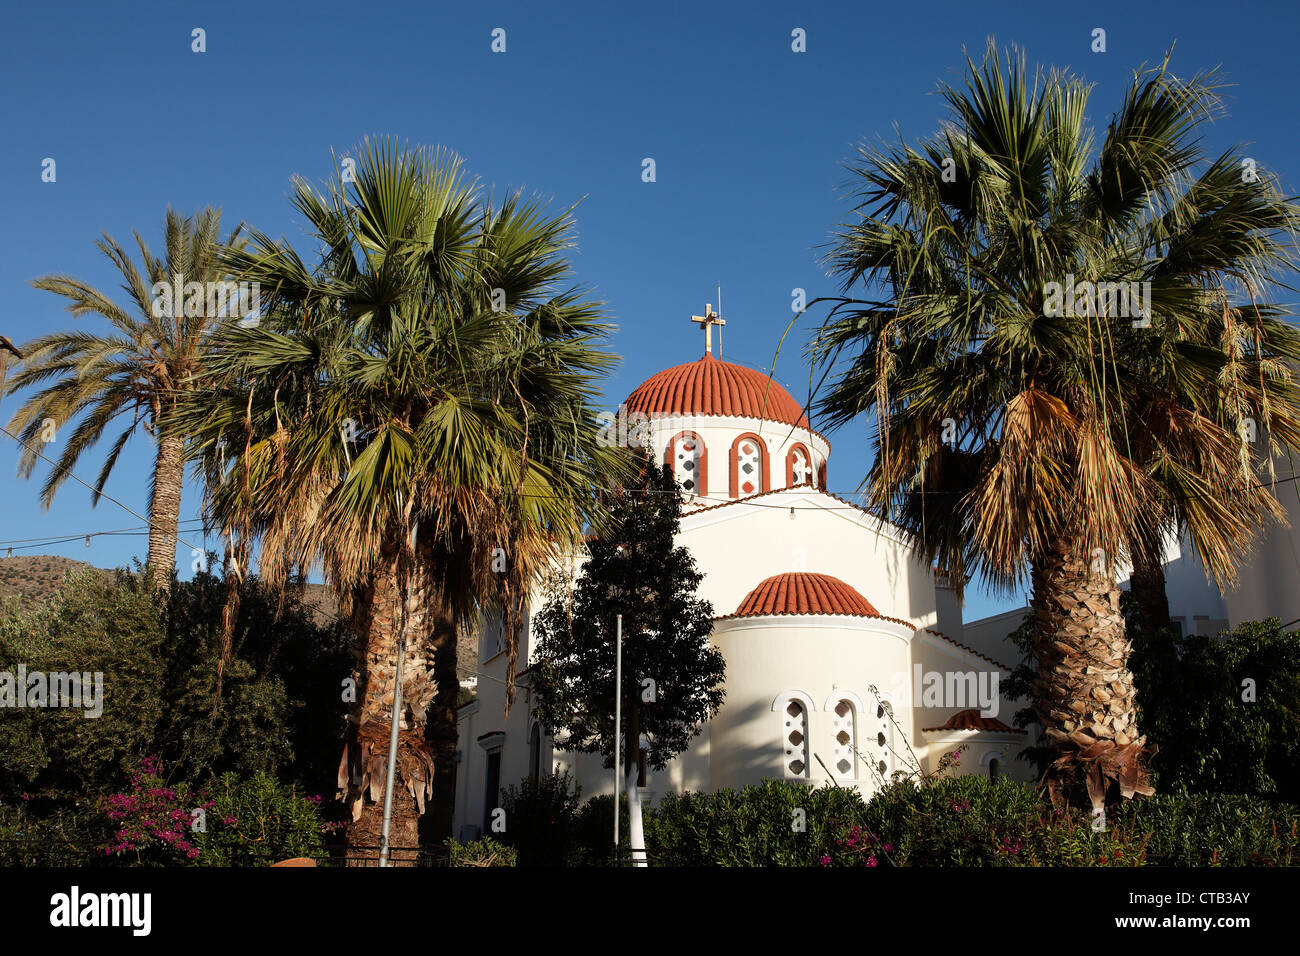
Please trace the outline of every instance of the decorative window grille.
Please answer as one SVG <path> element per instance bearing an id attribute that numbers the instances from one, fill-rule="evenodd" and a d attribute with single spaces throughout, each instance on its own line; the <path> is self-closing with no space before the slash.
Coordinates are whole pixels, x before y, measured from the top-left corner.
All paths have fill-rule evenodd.
<path id="1" fill-rule="evenodd" d="M 756 440 L 747 438 L 740 440 L 737 447 L 736 496 L 747 496 L 759 492 L 762 487 L 762 453 Z"/>
<path id="2" fill-rule="evenodd" d="M 893 728 L 891 715 L 887 707 L 887 702 L 880 702 L 877 707 L 876 715 L 875 766 L 875 771 L 887 781 L 893 769 Z"/>
<path id="3" fill-rule="evenodd" d="M 690 496 L 698 495 L 701 483 L 700 472 L 703 448 L 703 442 L 696 436 L 687 435 L 677 438 L 674 442 L 674 474 L 680 486 Z"/>
<path id="4" fill-rule="evenodd" d="M 783 713 L 783 743 L 785 772 L 787 777 L 808 778 L 810 772 L 808 754 L 808 719 L 806 710 L 800 701 L 790 700 L 787 704 Z"/>
<path id="5" fill-rule="evenodd" d="M 833 725 L 834 743 L 833 752 L 835 773 L 841 778 L 856 779 L 856 714 L 854 706 L 850 701 L 842 699 L 833 708 Z"/>

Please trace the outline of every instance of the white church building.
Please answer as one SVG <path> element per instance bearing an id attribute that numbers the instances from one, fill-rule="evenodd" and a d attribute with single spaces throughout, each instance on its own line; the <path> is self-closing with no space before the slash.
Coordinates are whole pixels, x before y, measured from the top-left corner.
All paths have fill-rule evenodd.
<path id="1" fill-rule="evenodd" d="M 640 781 L 642 802 L 649 805 L 668 792 L 707 791 L 780 779 L 817 786 L 830 781 L 870 794 L 897 770 L 933 769 L 941 755 L 967 744 L 955 772 L 1030 778 L 1032 766 L 1014 758 L 1033 736 L 1011 726 L 1018 704 L 998 695 L 1015 663 L 964 643 L 960 605 L 946 579 L 918 555 L 905 533 L 825 489 L 830 443 L 811 426 L 798 401 L 762 372 L 714 358 L 707 340 L 703 358 L 661 371 L 632 391 L 619 415 L 647 425 L 641 441 L 673 468 L 684 498 L 677 544 L 690 550 L 703 577 L 699 590 L 716 612 L 711 640 L 726 658 L 725 702 L 692 743 L 662 771 L 648 771 Z M 559 751 L 535 720 L 528 670 L 520 671 L 514 707 L 505 715 L 506 650 L 499 631 L 481 635 L 477 698 L 460 709 L 454 836 L 466 841 L 486 829 L 503 787 L 556 770 L 569 770 L 586 798 L 613 791 L 613 774 L 598 755 Z M 525 617 L 518 660 L 530 661 L 533 640 Z M 707 332 L 719 320 L 710 312 L 701 321 Z M 1014 624 L 988 640 L 997 647 Z"/>

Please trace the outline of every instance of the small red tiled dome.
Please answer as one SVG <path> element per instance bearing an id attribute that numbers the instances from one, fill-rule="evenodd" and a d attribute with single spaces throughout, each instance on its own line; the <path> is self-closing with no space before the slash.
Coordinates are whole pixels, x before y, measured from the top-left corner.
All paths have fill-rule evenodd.
<path id="1" fill-rule="evenodd" d="M 800 404 L 777 382 L 760 372 L 737 364 L 720 361 L 707 352 L 702 359 L 670 368 L 656 374 L 637 387 L 625 401 L 626 411 L 648 414 L 721 415 L 758 418 L 806 428 L 809 424 Z"/>
<path id="2" fill-rule="evenodd" d="M 978 708 L 972 708 L 957 712 L 940 727 L 923 728 L 923 732 L 933 732 L 963 730 L 1024 734 L 1024 730 L 1011 727 L 996 718 L 987 718 L 982 716 Z"/>
<path id="3" fill-rule="evenodd" d="M 843 615 L 879 617 L 879 612 L 859 592 L 843 581 L 830 575 L 803 572 L 780 574 L 764 580 L 745 597 L 734 616 L 751 616 L 797 614 Z"/>

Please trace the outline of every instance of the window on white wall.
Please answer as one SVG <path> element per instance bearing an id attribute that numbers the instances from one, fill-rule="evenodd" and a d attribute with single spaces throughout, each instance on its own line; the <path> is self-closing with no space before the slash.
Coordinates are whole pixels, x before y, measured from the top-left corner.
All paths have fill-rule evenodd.
<path id="1" fill-rule="evenodd" d="M 856 777 L 856 741 L 857 733 L 855 708 L 849 700 L 842 699 L 833 707 L 833 723 L 834 745 L 833 751 L 835 772 L 841 777 L 852 779 Z"/>
<path id="2" fill-rule="evenodd" d="M 886 702 L 878 702 L 876 713 L 876 734 L 873 751 L 874 771 L 887 781 L 893 768 L 893 725 L 892 716 Z"/>
<path id="3" fill-rule="evenodd" d="M 988 760 L 989 779 L 997 779 L 1000 774 L 1000 759 L 995 757 Z"/>
<path id="4" fill-rule="evenodd" d="M 762 456 L 757 440 L 746 438 L 739 442 L 736 453 L 737 461 L 736 481 L 737 487 L 734 492 L 738 496 L 746 496 L 754 494 L 762 489 Z"/>
<path id="5" fill-rule="evenodd" d="M 795 447 L 792 452 L 791 470 L 792 474 L 792 485 L 796 486 L 812 484 L 813 469 L 807 455 L 802 447 Z"/>
<path id="6" fill-rule="evenodd" d="M 784 763 L 786 776 L 805 778 L 809 777 L 808 746 L 808 717 L 806 708 L 799 700 L 788 700 L 783 713 L 783 735 Z"/>
<path id="7" fill-rule="evenodd" d="M 696 436 L 684 435 L 675 439 L 673 451 L 674 475 L 682 488 L 688 495 L 696 495 L 700 493 L 701 480 L 700 475 L 703 447 L 702 441 Z"/>

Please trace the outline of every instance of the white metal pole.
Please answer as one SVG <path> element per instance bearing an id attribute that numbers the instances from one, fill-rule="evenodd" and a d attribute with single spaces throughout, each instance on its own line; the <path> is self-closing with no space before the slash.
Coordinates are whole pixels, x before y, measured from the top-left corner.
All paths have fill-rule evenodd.
<path id="1" fill-rule="evenodd" d="M 398 652 L 394 678 L 393 704 L 390 719 L 390 736 L 388 752 L 378 867 L 387 867 L 389 856 L 389 842 L 396 762 L 401 714 L 401 702 L 402 690 L 401 681 L 403 664 L 407 643 L 407 629 L 409 621 L 410 601 L 409 583 L 404 595 L 402 628 L 398 643 Z"/>
<path id="2" fill-rule="evenodd" d="M 622 617 L 620 613 L 617 617 L 616 632 L 616 669 L 614 745 L 614 838 L 613 846 L 614 858 L 617 864 L 619 849 L 619 800 L 621 789 L 620 743 L 621 737 L 621 661 Z"/>

